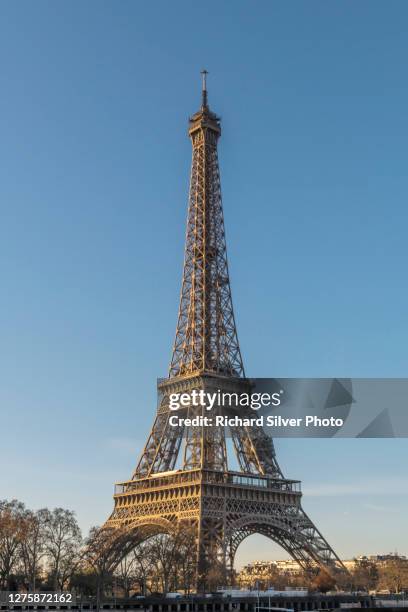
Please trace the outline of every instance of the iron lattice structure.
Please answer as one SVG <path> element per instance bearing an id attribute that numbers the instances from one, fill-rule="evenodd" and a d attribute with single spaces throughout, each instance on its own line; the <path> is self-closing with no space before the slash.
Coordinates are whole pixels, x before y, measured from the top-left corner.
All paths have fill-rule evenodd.
<path id="1" fill-rule="evenodd" d="M 217 567 L 226 579 L 233 565 L 234 555 L 241 541 L 252 533 L 261 533 L 278 543 L 305 569 L 322 566 L 332 573 L 336 568 L 344 569 L 336 554 L 303 510 L 301 504 L 300 482 L 284 478 L 276 459 L 272 441 L 261 428 L 229 427 L 229 433 L 239 469 L 233 470 L 228 467 L 226 432 L 225 428 L 200 426 L 179 428 L 170 425 L 169 396 L 173 393 L 189 393 L 193 390 L 218 391 L 235 393 L 250 392 L 252 384 L 245 377 L 234 317 L 228 269 L 217 147 L 221 133 L 220 120 L 209 108 L 204 70 L 201 109 L 190 119 L 189 132 L 193 149 L 183 277 L 177 327 L 168 378 L 158 384 L 159 403 L 152 429 L 131 480 L 116 485 L 114 498 L 115 508 L 105 526 L 121 533 L 121 542 L 127 532 L 130 544 L 160 532 L 174 533 L 181 527 L 191 529 L 195 535 L 196 549 L 196 587 L 205 587 L 209 569 Z M 192 417 L 202 414 L 203 408 L 191 405 L 178 412 L 179 417 Z M 123 544 L 123 550 L 127 551 L 130 546 Z"/>
<path id="2" fill-rule="evenodd" d="M 187 224 L 185 255 L 179 314 L 173 353 L 170 368 L 170 377 L 192 374 L 198 372 L 211 372 L 238 377 L 243 375 L 244 371 L 235 324 L 229 278 L 217 148 L 217 144 L 221 131 L 219 118 L 208 109 L 205 89 L 202 109 L 191 118 L 189 132 L 192 142 L 193 151 Z"/>

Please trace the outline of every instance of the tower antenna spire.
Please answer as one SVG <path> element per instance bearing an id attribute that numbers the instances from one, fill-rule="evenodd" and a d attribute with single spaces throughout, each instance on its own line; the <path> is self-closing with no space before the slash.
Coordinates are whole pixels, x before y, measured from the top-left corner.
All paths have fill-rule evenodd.
<path id="1" fill-rule="evenodd" d="M 207 90 L 207 85 L 206 78 L 208 74 L 208 72 L 205 68 L 201 71 L 202 79 L 202 105 L 203 109 L 208 107 Z"/>

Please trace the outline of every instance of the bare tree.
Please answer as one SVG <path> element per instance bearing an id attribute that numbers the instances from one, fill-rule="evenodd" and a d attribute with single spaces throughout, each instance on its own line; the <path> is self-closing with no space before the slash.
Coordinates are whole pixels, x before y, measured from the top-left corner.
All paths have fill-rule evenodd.
<path id="1" fill-rule="evenodd" d="M 325 593 L 331 590 L 335 587 L 336 583 L 335 579 L 326 571 L 320 568 L 318 572 L 312 583 L 312 588 L 320 592 Z"/>
<path id="2" fill-rule="evenodd" d="M 93 527 L 90 531 L 84 547 L 82 551 L 82 559 L 84 566 L 90 568 L 96 577 L 96 590 L 97 610 L 99 610 L 102 599 L 104 595 L 104 588 L 106 583 L 112 576 L 115 569 L 127 552 L 127 547 L 133 547 L 132 540 L 124 530 L 116 529 Z"/>
<path id="3" fill-rule="evenodd" d="M 175 536 L 176 544 L 176 555 L 177 581 L 176 588 L 181 588 L 188 594 L 190 591 L 195 578 L 197 551 L 197 545 L 194 530 L 190 528 L 180 529 Z"/>
<path id="4" fill-rule="evenodd" d="M 73 572 L 79 560 L 79 549 L 82 541 L 81 534 L 74 512 L 60 508 L 56 508 L 52 511 L 44 509 L 45 549 L 49 561 L 54 590 L 63 589 L 68 579 Z"/>
<path id="5" fill-rule="evenodd" d="M 45 554 L 45 530 L 46 510 L 43 509 L 36 512 L 26 511 L 24 519 L 26 524 L 24 537 L 21 542 L 21 559 L 28 590 L 35 591 L 38 573 L 41 560 Z"/>
<path id="6" fill-rule="evenodd" d="M 14 499 L 10 501 L 4 500 L 0 501 L 0 579 L 1 587 L 5 589 L 10 588 L 10 581 L 12 573 L 16 566 L 19 559 L 18 555 L 20 546 L 25 537 L 27 525 L 25 518 L 26 516 L 26 510 L 24 504 Z"/>
<path id="7" fill-rule="evenodd" d="M 189 593 L 195 577 L 196 565 L 197 545 L 194 532 L 188 525 L 184 525 L 175 532 L 170 534 L 161 533 L 154 536 L 134 549 L 133 554 L 136 561 L 135 569 L 144 594 L 146 590 L 148 584 L 151 591 L 157 591 L 165 593 L 172 590 L 182 590 Z"/>
<path id="8" fill-rule="evenodd" d="M 148 540 L 141 543 L 133 549 L 132 554 L 133 559 L 132 570 L 133 577 L 139 588 L 140 592 L 144 595 L 146 595 L 148 586 L 153 569 L 153 562 L 151 552 L 151 541 Z"/>
<path id="9" fill-rule="evenodd" d="M 162 533 L 153 537 L 151 541 L 150 554 L 153 567 L 159 581 L 161 592 L 166 593 L 170 590 L 177 588 L 177 567 L 179 540 L 177 536 Z"/>
<path id="10" fill-rule="evenodd" d="M 130 554 L 121 559 L 121 560 L 115 571 L 115 576 L 117 579 L 118 583 L 123 591 L 125 597 L 129 598 L 131 588 L 133 584 L 135 578 L 135 574 L 134 570 L 135 566 L 135 560 L 134 555 Z"/>
<path id="11" fill-rule="evenodd" d="M 375 563 L 367 559 L 356 560 L 355 566 L 352 575 L 352 583 L 355 589 L 360 590 L 368 591 L 375 588 L 377 584 L 378 580 L 378 569 Z"/>
<path id="12" fill-rule="evenodd" d="M 408 560 L 403 558 L 398 559 L 394 559 L 386 562 L 379 570 L 379 583 L 378 585 L 379 589 L 385 589 L 395 593 L 399 593 L 403 590 L 408 589 Z"/>

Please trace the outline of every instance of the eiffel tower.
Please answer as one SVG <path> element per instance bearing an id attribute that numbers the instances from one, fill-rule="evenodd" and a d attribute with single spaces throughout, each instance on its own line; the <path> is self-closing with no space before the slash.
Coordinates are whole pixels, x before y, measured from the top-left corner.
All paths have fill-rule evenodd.
<path id="1" fill-rule="evenodd" d="M 230 575 L 236 550 L 245 537 L 255 533 L 263 534 L 280 545 L 306 570 L 320 566 L 332 574 L 335 568 L 344 569 L 340 560 L 301 507 L 300 481 L 285 479 L 277 462 L 272 441 L 260 427 L 229 427 L 229 435 L 237 469 L 229 469 L 226 430 L 222 427 L 195 426 L 180 428 L 170 426 L 169 395 L 175 393 L 188 393 L 192 391 L 244 393 L 251 391 L 251 383 L 245 376 L 235 323 L 229 278 L 217 148 L 221 133 L 220 118 L 209 109 L 206 81 L 207 71 L 202 71 L 202 108 L 189 119 L 189 133 L 192 143 L 192 161 L 183 277 L 176 333 L 168 377 L 158 383 L 158 406 L 152 429 L 131 480 L 115 485 L 114 510 L 104 527 L 126 530 L 140 541 L 160 532 L 173 533 L 179 526 L 193 529 L 196 545 L 196 588 L 205 588 L 208 569 L 218 567 L 223 570 L 225 580 Z M 191 418 L 202 412 L 203 408 L 190 405 L 179 410 L 178 415 Z"/>

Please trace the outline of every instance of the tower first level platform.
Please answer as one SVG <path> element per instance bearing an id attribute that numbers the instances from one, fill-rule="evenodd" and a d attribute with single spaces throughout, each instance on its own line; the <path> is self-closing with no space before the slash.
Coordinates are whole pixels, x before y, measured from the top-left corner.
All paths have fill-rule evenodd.
<path id="1" fill-rule="evenodd" d="M 140 538 L 144 538 L 144 531 L 150 535 L 161 532 L 173 533 L 181 527 L 192 528 L 195 534 L 201 565 L 218 562 L 227 569 L 232 568 L 234 556 L 239 545 L 246 537 L 254 533 L 263 534 L 281 545 L 306 570 L 323 564 L 333 569 L 341 563 L 301 508 L 300 481 L 230 471 L 226 473 L 210 470 L 195 469 L 190 471 L 176 470 L 165 473 L 153 474 L 148 477 L 116 484 L 114 497 L 115 503 L 114 510 L 106 525 L 140 531 Z"/>

